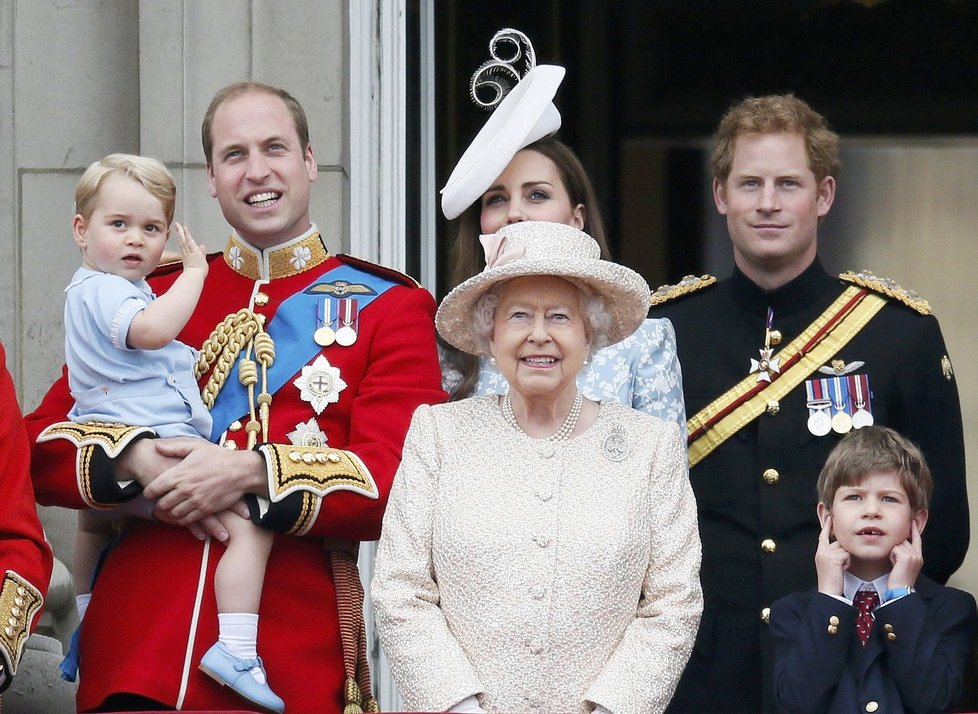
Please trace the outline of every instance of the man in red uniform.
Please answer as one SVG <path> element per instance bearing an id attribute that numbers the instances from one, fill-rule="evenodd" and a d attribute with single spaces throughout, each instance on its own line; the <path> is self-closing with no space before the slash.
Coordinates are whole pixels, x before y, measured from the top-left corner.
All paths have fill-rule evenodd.
<path id="1" fill-rule="evenodd" d="M 153 439 L 149 429 L 63 423 L 72 401 L 63 376 L 28 420 L 34 447 L 34 478 L 39 501 L 75 508 L 108 508 L 133 498 L 153 476 L 143 495 L 156 503 L 156 520 L 132 524 L 108 556 L 98 576 L 82 630 L 78 710 L 141 708 L 234 709 L 243 702 L 197 670 L 200 657 L 218 635 L 212 576 L 227 534 L 216 513 L 247 504 L 252 521 L 276 532 L 260 604 L 259 644 L 268 676 L 290 712 L 341 711 L 350 701 L 369 708 L 368 693 L 343 695 L 357 647 L 358 628 L 337 611 L 359 610 L 348 552 L 353 541 L 376 539 L 411 415 L 419 404 L 443 401 L 433 327 L 434 302 L 429 293 L 405 275 L 347 257 L 330 255 L 309 213 L 310 187 L 317 175 L 305 114 L 297 101 L 281 89 L 244 82 L 222 89 L 213 99 L 201 127 L 209 185 L 233 231 L 222 254 L 213 256 L 197 311 L 178 339 L 201 348 L 201 383 L 215 423 L 211 439 Z M 164 292 L 176 276 L 170 273 L 149 281 L 157 293 Z"/>
<path id="2" fill-rule="evenodd" d="M 5 350 L 0 344 L 0 495 L 0 571 L 2 578 L 0 585 L 0 693 L 9 687 L 16 673 L 26 640 L 35 625 L 47 591 L 53 563 L 51 550 L 44 538 L 42 527 L 37 515 L 29 471 L 30 455 L 28 441 L 12 381 L 6 366 Z"/>

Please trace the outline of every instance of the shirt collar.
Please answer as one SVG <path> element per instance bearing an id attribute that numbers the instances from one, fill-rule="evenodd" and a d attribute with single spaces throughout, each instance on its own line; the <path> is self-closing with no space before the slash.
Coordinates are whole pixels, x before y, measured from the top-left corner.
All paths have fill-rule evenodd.
<path id="1" fill-rule="evenodd" d="M 223 255 L 225 261 L 232 270 L 245 277 L 252 279 L 270 280 L 295 275 L 311 269 L 325 262 L 330 255 L 315 224 L 311 224 L 307 231 L 294 239 L 265 250 L 259 250 L 232 232 L 225 247 Z"/>
<path id="2" fill-rule="evenodd" d="M 862 589 L 875 589 L 879 596 L 882 603 L 883 596 L 887 589 L 886 585 L 889 577 L 889 572 L 872 581 L 866 582 L 846 571 L 844 574 L 844 595 L 846 599 L 852 602 L 855 596 L 856 592 Z"/>

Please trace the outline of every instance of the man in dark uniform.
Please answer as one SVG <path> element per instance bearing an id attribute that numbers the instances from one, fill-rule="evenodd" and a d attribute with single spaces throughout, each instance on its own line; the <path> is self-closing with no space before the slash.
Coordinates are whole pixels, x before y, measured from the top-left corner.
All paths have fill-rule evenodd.
<path id="1" fill-rule="evenodd" d="M 867 272 L 833 277 L 824 270 L 817 256 L 817 227 L 834 202 L 839 139 L 807 104 L 791 95 L 747 99 L 726 113 L 715 136 L 713 194 L 718 211 L 726 217 L 736 264 L 730 279 L 690 278 L 654 293 L 652 316 L 670 318 L 676 329 L 689 424 L 690 476 L 697 499 L 703 550 L 702 579 L 706 605 L 694 651 L 670 710 L 674 712 L 774 712 L 770 673 L 772 651 L 767 625 L 770 603 L 783 595 L 815 586 L 812 564 L 819 532 L 812 513 L 817 501 L 816 479 L 829 451 L 847 431 L 874 423 L 890 426 L 920 445 L 933 468 L 935 489 L 924 557 L 926 575 L 942 583 L 960 566 L 967 549 L 969 533 L 962 425 L 956 383 L 940 329 L 925 300 Z"/>

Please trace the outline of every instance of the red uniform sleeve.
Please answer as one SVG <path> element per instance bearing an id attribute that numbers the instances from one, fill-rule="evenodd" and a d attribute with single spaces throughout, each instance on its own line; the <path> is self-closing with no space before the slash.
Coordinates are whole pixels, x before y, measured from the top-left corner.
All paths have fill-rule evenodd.
<path id="1" fill-rule="evenodd" d="M 30 477 L 30 452 L 27 435 L 15 394 L 13 383 L 6 366 L 4 349 L 0 346 L 0 479 L 0 570 L 0 619 L 5 624 L 0 630 L 0 654 L 9 674 L 15 672 L 26 638 L 33 629 L 47 590 L 53 563 L 51 550 L 45 539 L 37 513 Z"/>

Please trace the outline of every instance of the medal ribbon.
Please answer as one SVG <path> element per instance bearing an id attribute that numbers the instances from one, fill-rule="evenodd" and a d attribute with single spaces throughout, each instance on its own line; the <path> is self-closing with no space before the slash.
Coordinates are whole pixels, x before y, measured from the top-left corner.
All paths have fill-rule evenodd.
<path id="1" fill-rule="evenodd" d="M 397 284 L 351 265 L 342 264 L 337 267 L 316 277 L 308 286 L 282 303 L 266 326 L 266 331 L 273 340 L 276 348 L 276 359 L 268 371 L 268 392 L 274 394 L 323 349 L 314 340 L 310 323 L 311 315 L 319 315 L 323 292 L 313 292 L 315 285 L 342 280 L 368 286 L 374 294 L 357 294 L 357 301 L 360 311 Z M 238 380 L 236 366 L 233 379 L 229 378 L 219 392 L 211 411 L 213 422 L 211 440 L 216 442 L 232 422 L 249 412 L 247 389 Z"/>
<path id="2" fill-rule="evenodd" d="M 735 433 L 766 411 L 768 400 L 780 400 L 836 354 L 886 305 L 886 299 L 864 289 L 853 286 L 846 289 L 832 305 L 777 355 L 781 360 L 781 373 L 771 374 L 771 382 L 758 382 L 753 375 L 743 380 L 704 408 L 687 422 L 690 466 L 694 466 Z"/>

